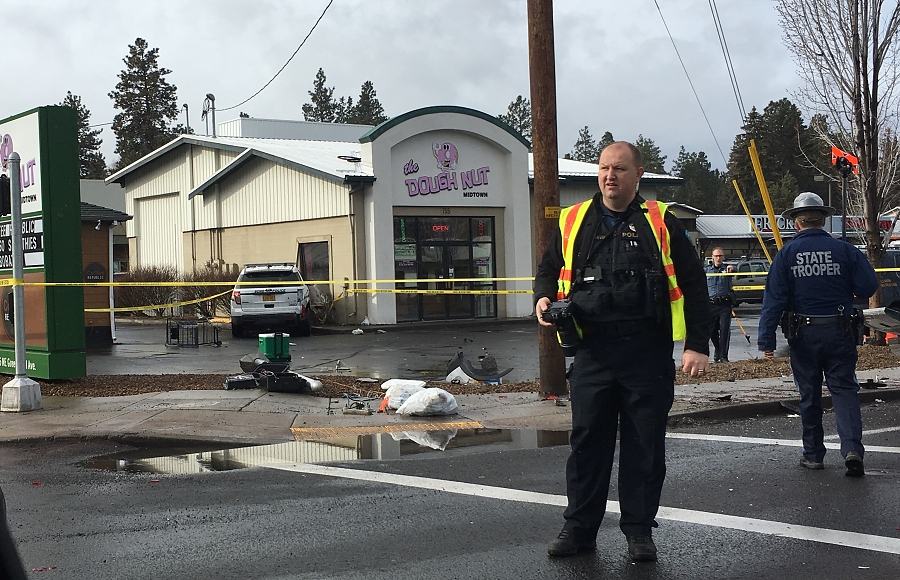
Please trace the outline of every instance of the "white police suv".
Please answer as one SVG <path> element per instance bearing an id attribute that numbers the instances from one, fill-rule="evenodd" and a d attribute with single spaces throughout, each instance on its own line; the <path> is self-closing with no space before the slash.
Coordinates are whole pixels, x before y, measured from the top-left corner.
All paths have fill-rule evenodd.
<path id="1" fill-rule="evenodd" d="M 238 337 L 247 335 L 252 329 L 272 331 L 283 331 L 296 336 L 309 336 L 311 331 L 310 320 L 310 292 L 295 265 L 288 263 L 267 263 L 263 264 L 247 264 L 240 273 L 232 294 L 230 306 L 233 336 Z"/>

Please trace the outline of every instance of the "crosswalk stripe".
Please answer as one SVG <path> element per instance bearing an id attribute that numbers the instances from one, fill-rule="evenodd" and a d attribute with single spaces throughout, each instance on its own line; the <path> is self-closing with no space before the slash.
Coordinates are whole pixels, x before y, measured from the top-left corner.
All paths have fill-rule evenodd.
<path id="1" fill-rule="evenodd" d="M 761 438 L 749 437 L 714 435 L 689 433 L 672 432 L 665 434 L 668 439 L 699 440 L 747 444 L 782 446 L 797 447 L 802 447 L 802 441 L 798 440 Z M 865 445 L 866 453 L 872 452 L 893 453 L 895 454 L 900 453 L 900 447 L 878 446 L 873 446 Z M 825 443 L 826 449 L 840 450 L 840 444 L 836 443 Z"/>
<path id="2" fill-rule="evenodd" d="M 675 521 L 737 530 L 779 537 L 783 537 L 892 554 L 900 554 L 900 539 L 825 528 L 820 528 L 759 519 L 677 508 L 660 507 L 658 518 Z M 270 463 L 262 467 L 284 471 L 378 483 L 438 491 L 477 497 L 561 507 L 568 505 L 566 496 L 454 481 L 311 464 L 283 463 Z M 620 510 L 618 501 L 609 500 L 607 504 L 607 512 L 619 514 Z"/>

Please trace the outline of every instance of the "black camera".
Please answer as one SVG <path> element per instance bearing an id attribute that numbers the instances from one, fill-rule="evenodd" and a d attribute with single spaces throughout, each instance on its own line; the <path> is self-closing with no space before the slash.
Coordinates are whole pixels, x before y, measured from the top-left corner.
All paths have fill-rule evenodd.
<path id="1" fill-rule="evenodd" d="M 571 302 L 566 300 L 552 302 L 550 305 L 542 314 L 542 318 L 545 322 L 549 322 L 556 325 L 557 332 L 564 355 L 568 357 L 575 356 L 580 340 L 573 315 Z"/>

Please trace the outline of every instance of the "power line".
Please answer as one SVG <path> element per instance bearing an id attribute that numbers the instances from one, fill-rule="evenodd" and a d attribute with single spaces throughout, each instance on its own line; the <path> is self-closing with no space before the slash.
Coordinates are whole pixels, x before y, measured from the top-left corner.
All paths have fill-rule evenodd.
<path id="1" fill-rule="evenodd" d="M 106 126 L 109 126 L 113 124 L 113 122 L 110 122 L 106 123 L 94 124 L 87 126 L 90 128 Z"/>
<path id="2" fill-rule="evenodd" d="M 723 57 L 725 61 L 726 67 L 740 114 L 741 121 L 743 126 L 746 116 L 746 109 L 742 100 L 742 96 L 727 43 L 724 28 L 721 22 L 716 2 L 716 0 L 708 0 Z"/>
<path id="3" fill-rule="evenodd" d="M 237 108 L 248 102 L 268 87 L 288 65 L 297 54 L 314 31 L 334 1 L 335 0 L 330 0 L 320 15 L 295 51 L 269 81 L 264 84 L 259 90 L 243 101 L 235 105 L 229 107 L 218 109 L 218 111 L 226 111 Z"/>
<path id="4" fill-rule="evenodd" d="M 672 35 L 657 0 L 653 0 L 656 6 L 663 24 L 691 88 L 712 137 L 723 161 L 727 166 L 727 160 L 712 128 L 711 124 L 697 92 L 687 69 Z"/>

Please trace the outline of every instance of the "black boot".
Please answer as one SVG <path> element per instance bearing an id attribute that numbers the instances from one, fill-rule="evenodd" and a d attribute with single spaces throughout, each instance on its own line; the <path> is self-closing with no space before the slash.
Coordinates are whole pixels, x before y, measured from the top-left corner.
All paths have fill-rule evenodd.
<path id="1" fill-rule="evenodd" d="M 596 545 L 595 541 L 580 541 L 575 531 L 564 526 L 557 537 L 548 546 L 548 555 L 555 557 L 565 557 L 577 555 L 579 553 L 590 551 L 595 549 Z"/>
<path id="2" fill-rule="evenodd" d="M 657 549 L 653 541 L 652 536 L 648 535 L 641 535 L 627 536 L 628 552 L 633 561 L 639 562 L 646 561 L 657 561 Z"/>

